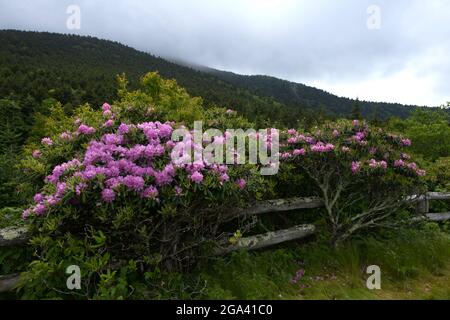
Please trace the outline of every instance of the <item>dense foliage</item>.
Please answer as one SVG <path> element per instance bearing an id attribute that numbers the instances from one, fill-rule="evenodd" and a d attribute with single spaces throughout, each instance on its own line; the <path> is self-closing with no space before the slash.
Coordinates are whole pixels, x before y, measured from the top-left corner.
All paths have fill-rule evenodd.
<path id="1" fill-rule="evenodd" d="M 427 173 L 411 160 L 411 156 L 404 151 L 412 144 L 409 139 L 386 133 L 382 129 L 372 128 L 358 120 L 327 124 L 312 134 L 300 133 L 293 129 L 287 132 L 287 146 L 281 157 L 294 166 L 294 170 L 303 171 L 310 179 L 311 183 L 316 187 L 318 195 L 323 199 L 327 216 L 331 229 L 333 243 L 344 240 L 356 232 L 365 229 L 389 225 L 389 220 L 396 216 L 402 208 L 408 206 L 407 200 L 410 195 L 419 195 L 425 191 L 424 185 L 420 178 Z"/>
<path id="2" fill-rule="evenodd" d="M 385 227 L 398 228 L 410 223 L 412 210 L 405 200 L 412 194 L 449 190 L 450 124 L 447 110 L 415 110 L 408 119 L 394 118 L 386 122 L 381 120 L 393 114 L 406 118 L 412 109 L 404 106 L 388 105 L 341 99 L 315 89 L 267 77 L 243 77 L 211 70 L 195 71 L 112 42 L 84 37 L 10 31 L 0 31 L 0 222 L 0 228 L 26 224 L 33 236 L 28 249 L 0 249 L 0 274 L 28 271 L 21 276 L 19 295 L 25 298 L 233 298 L 276 298 L 275 293 L 293 277 L 295 286 L 305 275 L 296 260 L 322 261 L 332 256 L 335 262 L 353 248 L 354 239 L 360 240 L 358 259 L 383 244 L 373 238 L 385 235 Z M 258 165 L 216 165 L 202 160 L 187 165 L 173 161 L 172 154 L 183 144 L 170 139 L 173 130 L 191 126 L 195 120 L 203 120 L 205 128 L 217 128 L 223 132 L 228 128 L 281 128 L 280 168 L 277 176 L 261 177 Z M 300 248 L 293 242 L 294 250 L 268 252 L 253 260 L 245 253 L 235 253 L 229 258 L 214 258 L 216 264 L 208 265 L 216 248 L 236 242 L 240 237 L 308 222 L 318 226 L 317 236 L 311 247 Z M 291 215 L 265 215 L 250 218 L 238 215 L 237 207 L 252 204 L 256 200 L 290 197 L 295 196 L 320 196 L 326 207 Z M 448 237 L 433 223 L 428 230 L 418 229 L 399 234 L 417 235 L 416 244 L 422 246 L 429 240 L 430 254 L 414 258 L 429 270 L 431 261 L 443 266 Z M 71 291 L 66 288 L 66 268 L 77 264 L 82 271 L 82 291 Z M 381 262 L 394 275 L 412 272 L 399 248 L 392 248 L 401 260 L 394 271 L 382 258 Z M 432 210 L 448 211 L 448 202 L 432 203 Z M 214 145 L 222 146 L 229 136 L 214 137 Z M 333 113 L 358 120 L 333 119 L 328 114 Z M 154 69 L 172 80 L 166 80 L 156 73 L 141 74 Z M 199 150 L 205 147 L 189 140 L 188 144 Z M 243 285 L 241 289 L 228 277 L 232 275 Z M 395 231 L 388 238 L 395 246 Z M 254 270 L 239 273 L 240 267 Z M 358 267 L 367 262 L 357 260 Z M 330 242 L 337 247 L 330 250 Z"/>

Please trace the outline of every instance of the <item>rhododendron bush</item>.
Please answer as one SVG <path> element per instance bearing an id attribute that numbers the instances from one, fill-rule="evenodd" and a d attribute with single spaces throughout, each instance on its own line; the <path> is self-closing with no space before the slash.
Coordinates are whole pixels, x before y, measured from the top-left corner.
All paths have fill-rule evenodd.
<path id="1" fill-rule="evenodd" d="M 182 270 L 219 245 L 227 244 L 229 238 L 237 229 L 246 230 L 248 223 L 243 219 L 236 219 L 236 208 L 254 199 L 264 192 L 265 183 L 254 165 L 221 165 L 197 159 L 187 163 L 173 162 L 172 157 L 179 144 L 192 144 L 193 148 L 202 150 L 203 145 L 196 145 L 193 140 L 174 142 L 171 138 L 173 130 L 188 121 L 166 121 L 164 104 L 169 104 L 171 97 L 163 96 L 164 90 L 150 87 L 159 93 L 152 98 L 151 92 L 126 93 L 126 98 L 111 106 L 106 102 L 98 112 L 84 105 L 66 122 L 62 133 L 59 127 L 29 148 L 30 156 L 22 162 L 22 168 L 30 177 L 29 183 L 36 192 L 33 196 L 33 203 L 23 213 L 23 218 L 29 222 L 34 244 L 39 258 L 33 262 L 31 270 L 24 275 L 22 285 L 34 289 L 25 291 L 46 296 L 57 293 L 41 286 L 43 279 L 54 284 L 60 290 L 64 290 L 64 268 L 71 264 L 79 265 L 84 274 L 83 285 L 85 296 L 92 297 L 99 289 L 99 279 L 105 276 L 106 270 L 123 270 L 139 278 L 139 282 L 155 281 L 159 270 Z M 226 122 L 247 123 L 234 114 L 227 113 L 225 109 L 214 108 L 206 112 L 205 120 L 224 126 Z M 182 92 L 172 98 L 187 105 L 198 102 Z M 158 83 L 160 89 L 173 83 Z M 160 78 L 150 75 L 154 81 Z M 141 104 L 143 97 L 147 104 Z M 214 115 L 213 121 L 208 115 Z M 223 117 L 216 117 L 221 112 Z"/>
<path id="2" fill-rule="evenodd" d="M 425 190 L 421 177 L 427 174 L 411 158 L 407 151 L 412 142 L 409 139 L 387 133 L 378 128 L 371 128 L 366 124 L 357 120 L 351 121 L 342 120 L 336 123 L 330 123 L 312 133 L 302 133 L 292 129 L 285 133 L 285 142 L 281 157 L 289 165 L 299 172 L 305 173 L 315 188 L 316 194 L 322 198 L 325 208 L 326 218 L 329 224 L 333 243 L 337 243 L 349 237 L 356 232 L 364 229 L 383 226 L 392 226 L 402 221 L 404 217 L 398 218 L 403 209 L 411 205 L 409 201 L 411 195 L 419 195 Z"/>

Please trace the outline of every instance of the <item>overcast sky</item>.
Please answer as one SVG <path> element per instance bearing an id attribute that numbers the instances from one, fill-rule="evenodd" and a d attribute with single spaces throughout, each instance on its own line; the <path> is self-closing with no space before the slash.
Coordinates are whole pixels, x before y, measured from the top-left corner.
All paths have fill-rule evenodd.
<path id="1" fill-rule="evenodd" d="M 74 33 L 115 40 L 153 54 L 245 74 L 266 74 L 318 87 L 339 95 L 367 100 L 395 102 L 426 105 L 439 105 L 450 100 L 450 0 L 313 0 L 83 0 L 0 0 L 0 28 Z M 71 15 L 66 13 L 68 5 L 78 5 L 81 13 L 80 29 L 68 29 L 67 20 Z"/>

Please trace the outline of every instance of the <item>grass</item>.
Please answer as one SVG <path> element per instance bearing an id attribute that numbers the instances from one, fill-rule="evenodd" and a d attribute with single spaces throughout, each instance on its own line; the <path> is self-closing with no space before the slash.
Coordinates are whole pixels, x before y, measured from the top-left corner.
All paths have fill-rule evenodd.
<path id="1" fill-rule="evenodd" d="M 225 258 L 215 259 L 199 270 L 207 285 L 202 298 L 215 299 L 450 299 L 450 235 L 441 231 L 433 225 L 427 227 L 421 230 L 404 230 L 398 233 L 392 233 L 381 238 L 370 237 L 363 240 L 355 240 L 337 249 L 315 243 L 310 243 L 305 245 L 293 244 L 276 249 L 253 253 L 237 252 Z M 369 290 L 366 286 L 367 275 L 366 268 L 370 265 L 379 265 L 381 270 L 381 290 Z M 290 282 L 299 269 L 304 269 L 305 275 L 295 284 Z"/>

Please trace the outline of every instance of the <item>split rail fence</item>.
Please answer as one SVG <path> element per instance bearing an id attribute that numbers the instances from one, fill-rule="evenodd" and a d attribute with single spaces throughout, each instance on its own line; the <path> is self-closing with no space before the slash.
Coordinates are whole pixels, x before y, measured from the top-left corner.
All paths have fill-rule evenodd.
<path id="1" fill-rule="evenodd" d="M 267 247 L 288 241 L 302 239 L 314 234 L 316 229 L 313 224 L 302 224 L 286 229 L 268 232 L 266 233 L 238 239 L 236 243 L 225 248 L 216 251 L 217 254 L 224 254 L 241 249 L 253 250 Z M 238 215 L 258 215 L 268 213 L 286 212 L 295 210 L 317 208 L 324 206 L 322 200 L 317 197 L 305 197 L 301 198 L 295 198 L 261 201 L 251 207 L 239 210 Z M 438 222 L 442 222 L 450 220 L 450 212 L 442 213 L 429 213 L 429 201 L 434 200 L 450 200 L 450 193 L 427 192 L 425 195 L 417 197 L 411 197 L 411 201 L 416 204 L 416 211 L 417 215 L 413 220 L 426 220 Z M 28 233 L 26 227 L 9 227 L 11 228 L 0 229 L 0 247 L 18 247 L 26 245 L 28 241 Z M 0 293 L 11 291 L 16 285 L 19 278 L 19 274 L 11 274 L 13 275 L 0 276 Z"/>

